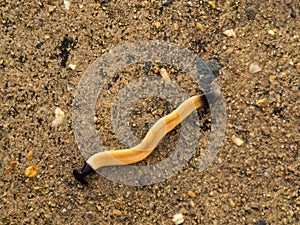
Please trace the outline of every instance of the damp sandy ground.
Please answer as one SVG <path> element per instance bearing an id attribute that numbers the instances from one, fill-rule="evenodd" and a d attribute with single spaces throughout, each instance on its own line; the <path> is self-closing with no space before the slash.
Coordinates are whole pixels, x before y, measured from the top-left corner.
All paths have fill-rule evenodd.
<path id="1" fill-rule="evenodd" d="M 175 214 L 183 214 L 184 224 L 300 224 L 300 162 L 299 158 L 300 124 L 300 2 L 295 0 L 195 1 L 91 1 L 72 1 L 68 11 L 62 1 L 40 0 L 23 2 L 13 0 L 0 2 L 0 74 L 1 78 L 0 111 L 0 224 L 174 224 L 172 219 Z M 73 178 L 72 170 L 81 168 L 85 161 L 77 146 L 72 128 L 72 105 L 77 84 L 85 71 L 97 57 L 119 45 L 133 42 L 137 40 L 159 40 L 174 43 L 192 51 L 204 60 L 216 60 L 221 67 L 217 77 L 227 108 L 227 125 L 223 146 L 210 167 L 202 172 L 195 166 L 197 159 L 207 144 L 211 124 L 209 114 L 203 113 L 199 121 L 201 138 L 192 157 L 181 170 L 165 181 L 143 187 L 133 187 L 115 183 L 97 174 L 88 177 L 89 185 L 84 187 Z M 111 78 L 106 85 L 107 89 L 99 96 L 96 122 L 99 135 L 108 149 L 126 148 L 117 138 L 111 124 L 111 114 L 112 100 L 122 88 L 136 77 L 145 76 L 143 63 L 121 71 L 118 78 Z M 154 118 L 159 118 L 174 108 L 163 99 L 147 99 L 137 104 L 129 123 L 138 138 L 142 138 Z M 161 68 L 166 69 L 172 81 L 177 82 L 191 95 L 202 93 L 198 86 L 189 83 L 188 75 L 162 64 L 151 64 L 148 75 L 159 77 Z M 167 136 L 150 157 L 139 165 L 148 165 L 162 160 L 172 153 L 180 129 L 178 128 Z M 61 108 L 66 118 L 56 127 L 52 126 L 56 108 Z M 240 147 L 232 139 L 234 135 L 244 142 Z M 258 72 L 249 71 L 250 65 L 256 65 Z M 32 173 L 24 172 L 30 166 L 34 166 Z"/>

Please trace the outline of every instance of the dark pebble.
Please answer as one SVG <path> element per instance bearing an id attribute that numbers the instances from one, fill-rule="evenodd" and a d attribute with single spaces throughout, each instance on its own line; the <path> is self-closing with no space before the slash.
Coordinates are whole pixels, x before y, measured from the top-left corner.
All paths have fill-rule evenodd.
<path id="1" fill-rule="evenodd" d="M 266 222 L 263 220 L 259 220 L 257 223 L 257 225 L 266 225 Z"/>
<path id="2" fill-rule="evenodd" d="M 167 1 L 163 3 L 162 2 L 162 6 L 166 7 L 170 6 L 173 2 L 173 0 L 169 0 Z"/>
<path id="3" fill-rule="evenodd" d="M 119 74 L 116 74 L 113 78 L 113 82 L 116 82 L 119 78 Z"/>
<path id="4" fill-rule="evenodd" d="M 45 42 L 41 42 L 37 44 L 36 47 L 38 49 L 40 49 Z"/>
<path id="5" fill-rule="evenodd" d="M 290 14 L 292 18 L 296 18 L 296 11 L 292 8 L 294 7 L 290 6 L 290 10 L 291 10 Z"/>
<path id="6" fill-rule="evenodd" d="M 146 62 L 145 64 L 144 71 L 146 75 L 149 73 L 151 66 L 151 62 Z"/>
<path id="7" fill-rule="evenodd" d="M 260 4 L 258 3 L 255 5 L 251 6 L 247 8 L 246 9 L 245 11 L 247 16 L 249 20 L 255 20 L 256 15 L 259 11 Z"/>

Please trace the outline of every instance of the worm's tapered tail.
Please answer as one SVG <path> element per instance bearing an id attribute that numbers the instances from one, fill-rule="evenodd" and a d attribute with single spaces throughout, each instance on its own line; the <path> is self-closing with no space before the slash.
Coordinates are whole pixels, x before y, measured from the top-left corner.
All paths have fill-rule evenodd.
<path id="1" fill-rule="evenodd" d="M 96 170 L 101 167 L 108 166 L 120 165 L 124 165 L 136 163 L 144 159 L 151 154 L 160 141 L 166 134 L 172 130 L 186 118 L 195 110 L 202 107 L 207 107 L 208 103 L 207 99 L 209 98 L 211 103 L 215 102 L 220 96 L 218 92 L 213 91 L 206 94 L 193 96 L 186 100 L 175 110 L 171 113 L 163 117 L 156 122 L 149 130 L 144 138 L 141 143 L 134 147 L 129 149 L 117 150 L 112 150 L 100 152 L 93 155 L 87 160 L 87 164 L 81 172 L 74 170 L 73 172 L 76 179 L 85 184 L 86 182 L 83 177 L 87 175 L 92 170 Z"/>

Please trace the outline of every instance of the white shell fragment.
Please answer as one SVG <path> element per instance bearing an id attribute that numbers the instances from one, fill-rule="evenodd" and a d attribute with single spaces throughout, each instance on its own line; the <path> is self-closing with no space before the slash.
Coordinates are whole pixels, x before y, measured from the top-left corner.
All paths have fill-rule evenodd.
<path id="1" fill-rule="evenodd" d="M 227 37 L 231 37 L 236 38 L 236 34 L 233 29 L 229 29 L 231 30 L 226 30 L 223 32 Z"/>
<path id="2" fill-rule="evenodd" d="M 165 70 L 167 69 L 161 68 L 160 71 L 161 76 L 166 80 L 164 81 L 171 82 L 171 80 L 167 71 Z"/>
<path id="3" fill-rule="evenodd" d="M 272 30 L 268 30 L 268 34 L 273 36 L 274 34 L 275 36 L 275 32 Z"/>
<path id="4" fill-rule="evenodd" d="M 70 0 L 64 0 L 64 4 L 67 11 L 68 10 L 70 9 Z"/>
<path id="5" fill-rule="evenodd" d="M 254 74 L 261 71 L 262 70 L 259 65 L 255 63 L 251 63 L 249 66 L 249 72 L 252 74 Z"/>
<path id="6" fill-rule="evenodd" d="M 182 224 L 184 221 L 183 215 L 181 213 L 179 214 L 174 215 L 172 221 L 177 225 Z"/>
<path id="7" fill-rule="evenodd" d="M 65 117 L 65 113 L 59 108 L 56 108 L 55 113 L 55 118 L 52 123 L 52 126 L 56 127 L 56 126 L 60 125 L 63 121 Z"/>
<path id="8" fill-rule="evenodd" d="M 238 146 L 242 146 L 244 143 L 244 141 L 240 138 L 234 135 L 233 134 L 232 138 L 231 138 L 234 143 Z"/>
<path id="9" fill-rule="evenodd" d="M 71 70 L 75 70 L 76 66 L 75 64 L 69 64 L 68 66 Z"/>

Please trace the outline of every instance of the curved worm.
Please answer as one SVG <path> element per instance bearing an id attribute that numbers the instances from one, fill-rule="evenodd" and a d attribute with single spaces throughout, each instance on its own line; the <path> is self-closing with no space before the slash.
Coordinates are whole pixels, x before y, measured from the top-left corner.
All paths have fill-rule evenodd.
<path id="1" fill-rule="evenodd" d="M 166 134 L 172 130 L 186 118 L 195 110 L 201 107 L 207 107 L 208 103 L 207 98 L 209 98 L 211 103 L 215 102 L 220 96 L 218 92 L 214 91 L 206 94 L 198 95 L 191 97 L 180 104 L 178 108 L 171 113 L 163 117 L 156 122 L 149 130 L 144 138 L 141 143 L 132 148 L 128 149 L 118 150 L 112 150 L 100 152 L 94 154 L 88 158 L 86 164 L 81 172 L 74 170 L 73 173 L 76 179 L 82 183 L 87 185 L 87 181 L 83 178 L 89 174 L 101 167 L 119 165 L 124 165 L 136 163 L 144 159 L 153 152 L 156 147 L 160 141 Z"/>

